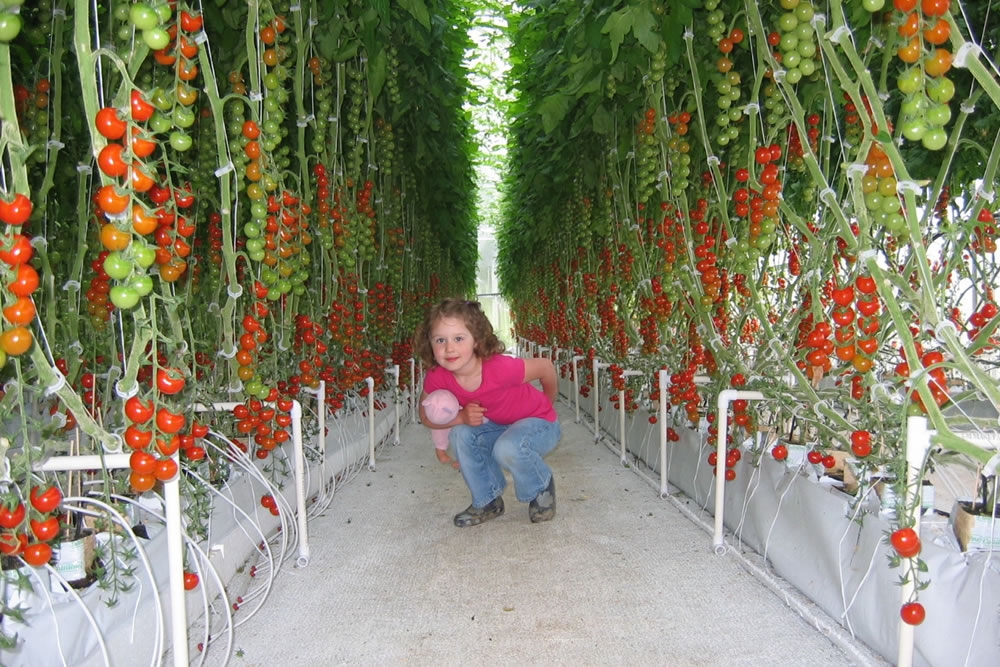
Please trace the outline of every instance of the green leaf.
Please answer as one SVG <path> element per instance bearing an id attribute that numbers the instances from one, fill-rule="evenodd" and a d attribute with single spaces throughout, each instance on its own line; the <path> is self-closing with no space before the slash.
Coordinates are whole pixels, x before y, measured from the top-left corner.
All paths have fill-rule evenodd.
<path id="1" fill-rule="evenodd" d="M 595 111 L 592 118 L 592 124 L 594 132 L 601 135 L 610 134 L 614 129 L 614 117 L 602 103 Z"/>
<path id="2" fill-rule="evenodd" d="M 659 47 L 660 38 L 657 32 L 658 25 L 655 17 L 649 9 L 644 7 L 634 7 L 632 25 L 632 30 L 636 38 L 644 48 L 650 52 L 655 54 Z"/>
<path id="3" fill-rule="evenodd" d="M 430 17 L 426 6 L 423 0 L 398 0 L 400 6 L 407 11 L 426 29 L 430 29 Z"/>
<path id="4" fill-rule="evenodd" d="M 368 76 L 369 90 L 371 99 L 377 100 L 384 86 L 386 80 L 388 63 L 388 58 L 385 49 L 381 48 L 369 61 Z"/>
<path id="5" fill-rule="evenodd" d="M 551 133 L 565 117 L 569 109 L 572 102 L 572 98 L 564 94 L 558 93 L 546 97 L 541 103 L 539 107 L 539 112 L 542 117 L 543 128 L 546 134 Z"/>
<path id="6" fill-rule="evenodd" d="M 609 34 L 611 39 L 612 58 L 610 62 L 614 63 L 617 58 L 619 48 L 628 32 L 632 30 L 633 24 L 632 8 L 625 8 L 612 14 L 608 19 L 602 29 L 602 34 Z"/>

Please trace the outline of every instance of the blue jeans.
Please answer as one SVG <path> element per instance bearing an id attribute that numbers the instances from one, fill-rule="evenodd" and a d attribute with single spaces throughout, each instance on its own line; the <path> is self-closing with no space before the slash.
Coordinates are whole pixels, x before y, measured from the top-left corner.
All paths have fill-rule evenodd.
<path id="1" fill-rule="evenodd" d="M 456 453 L 462 475 L 472 495 L 472 505 L 481 509 L 501 495 L 506 485 L 505 470 L 510 472 L 514 482 L 517 499 L 522 502 L 534 500 L 549 484 L 552 478 L 552 471 L 542 458 L 555 448 L 561 436 L 560 421 L 551 422 L 540 418 L 526 418 L 509 425 L 486 422 L 479 426 L 458 425 L 452 428 L 449 439 Z"/>

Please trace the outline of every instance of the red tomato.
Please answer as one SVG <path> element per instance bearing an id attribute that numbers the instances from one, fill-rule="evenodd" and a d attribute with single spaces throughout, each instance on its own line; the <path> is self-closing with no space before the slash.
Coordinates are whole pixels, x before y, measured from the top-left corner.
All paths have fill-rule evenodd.
<path id="1" fill-rule="evenodd" d="M 37 486 L 33 486 L 30 492 L 30 502 L 33 508 L 42 513 L 49 513 L 56 509 L 62 501 L 62 494 L 58 487 L 52 486 L 43 489 Z"/>
<path id="2" fill-rule="evenodd" d="M 203 22 L 202 15 L 189 13 L 188 11 L 182 10 L 180 13 L 180 19 L 181 27 L 184 32 L 192 33 L 201 30 Z"/>
<path id="3" fill-rule="evenodd" d="M 10 202 L 0 197 L 0 222 L 16 226 L 23 225 L 29 218 L 31 214 L 33 206 L 29 198 L 25 195 L 18 192 Z"/>
<path id="4" fill-rule="evenodd" d="M 808 452 L 807 457 L 808 461 L 813 464 L 820 464 L 824 457 L 820 451 L 816 450 L 812 450 Z"/>
<path id="5" fill-rule="evenodd" d="M 788 452 L 787 448 L 784 444 L 780 444 L 772 447 L 771 453 L 774 459 L 778 461 L 783 461 L 787 458 Z"/>
<path id="6" fill-rule="evenodd" d="M 925 610 L 922 604 L 918 602 L 910 602 L 903 605 L 900 610 L 900 615 L 903 621 L 910 625 L 919 625 L 925 620 L 926 614 Z"/>
<path id="7" fill-rule="evenodd" d="M 127 125 L 125 121 L 119 117 L 117 109 L 110 107 L 106 107 L 99 110 L 95 117 L 95 125 L 99 133 L 106 138 L 113 141 L 120 139 L 124 135 Z"/>
<path id="8" fill-rule="evenodd" d="M 173 413 L 161 406 L 157 411 L 156 416 L 156 425 L 163 433 L 170 434 L 176 434 L 184 427 L 186 420 L 183 414 Z"/>
<path id="9" fill-rule="evenodd" d="M 206 436 L 209 432 L 209 426 L 201 424 L 197 421 L 193 421 L 191 425 L 191 431 L 192 435 L 196 438 L 201 438 Z"/>
<path id="10" fill-rule="evenodd" d="M 6 503 L 0 504 L 0 527 L 10 529 L 18 527 L 23 521 L 25 517 L 26 511 L 24 506 L 21 502 L 17 502 L 13 508 L 9 507 Z"/>
<path id="11" fill-rule="evenodd" d="M 924 15 L 929 17 L 940 16 L 944 15 L 950 9 L 950 0 L 921 0 L 921 9 Z"/>
<path id="12" fill-rule="evenodd" d="M 184 572 L 184 586 L 185 590 L 192 590 L 198 586 L 199 582 L 199 577 L 196 573 L 190 572 Z"/>
<path id="13" fill-rule="evenodd" d="M 47 543 L 33 543 L 26 546 L 22 556 L 25 562 L 34 567 L 41 567 L 50 561 L 52 556 L 52 549 Z"/>
<path id="14" fill-rule="evenodd" d="M 156 449 L 165 456 L 171 456 L 180 449 L 181 439 L 177 434 L 173 434 L 170 438 L 156 438 Z"/>
<path id="15" fill-rule="evenodd" d="M 873 294 L 877 288 L 875 281 L 871 276 L 858 276 L 855 281 L 855 285 L 858 290 L 865 294 Z"/>
<path id="16" fill-rule="evenodd" d="M 177 475 L 178 471 L 177 462 L 172 458 L 162 458 L 157 463 L 157 468 L 154 474 L 157 480 L 166 482 L 171 480 Z"/>
<path id="17" fill-rule="evenodd" d="M 18 534 L 8 532 L 0 533 L 0 554 L 11 556 L 16 555 L 22 551 L 28 543 L 27 535 L 22 533 Z"/>
<path id="18" fill-rule="evenodd" d="M 157 458 L 152 453 L 145 451 L 138 450 L 133 452 L 130 458 L 130 467 L 133 472 L 145 475 L 152 474 L 156 468 Z"/>
<path id="19" fill-rule="evenodd" d="M 14 266 L 28 262 L 33 256 L 34 250 L 30 243 L 30 240 L 24 234 L 17 234 L 12 238 L 12 242 L 10 247 L 6 249 L 0 249 L 0 260 L 9 265 Z"/>
<path id="20" fill-rule="evenodd" d="M 919 537 L 915 531 L 911 528 L 907 527 L 896 530 L 892 534 L 890 540 L 893 547 L 902 558 L 910 558 L 914 557 L 920 552 L 921 546 Z"/>
<path id="21" fill-rule="evenodd" d="M 47 518 L 40 520 L 33 519 L 29 522 L 32 534 L 40 541 L 45 542 L 52 540 L 59 534 L 60 528 L 59 519 L 55 516 L 51 516 Z"/>
<path id="22" fill-rule="evenodd" d="M 144 402 L 137 396 L 132 396 L 125 402 L 125 414 L 131 421 L 137 424 L 142 424 L 147 422 L 154 416 L 154 406 L 151 400 Z"/>
<path id="23" fill-rule="evenodd" d="M 859 458 L 863 458 L 869 455 L 872 451 L 871 440 L 871 433 L 865 430 L 855 430 L 851 436 L 851 447 L 853 454 Z"/>
<path id="24" fill-rule="evenodd" d="M 161 367 L 157 369 L 156 378 L 157 387 L 160 392 L 169 395 L 176 394 L 183 390 L 186 381 L 182 373 L 175 369 Z"/>
<path id="25" fill-rule="evenodd" d="M 129 166 L 123 157 L 123 147 L 121 144 L 112 142 L 107 144 L 100 152 L 98 156 L 97 163 L 101 171 L 106 175 L 113 178 L 119 178 L 125 176 L 128 172 Z"/>
<path id="26" fill-rule="evenodd" d="M 151 117 L 155 110 L 154 106 L 143 98 L 141 91 L 135 89 L 131 91 L 130 103 L 131 115 L 133 119 L 138 122 L 145 122 Z"/>

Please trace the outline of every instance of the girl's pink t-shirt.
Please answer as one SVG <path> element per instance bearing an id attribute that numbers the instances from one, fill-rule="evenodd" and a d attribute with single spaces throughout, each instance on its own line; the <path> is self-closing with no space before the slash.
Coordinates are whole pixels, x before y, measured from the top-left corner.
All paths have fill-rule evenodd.
<path id="1" fill-rule="evenodd" d="M 504 425 L 509 425 L 521 419 L 536 417 L 552 422 L 556 421 L 558 416 L 551 402 L 544 393 L 532 384 L 524 382 L 525 366 L 524 359 L 498 354 L 482 361 L 482 382 L 478 389 L 470 392 L 461 387 L 450 371 L 437 366 L 426 372 L 422 389 L 426 395 L 437 389 L 449 389 L 456 397 L 460 405 L 464 406 L 471 402 L 479 402 L 486 410 L 485 417 L 494 422 Z"/>

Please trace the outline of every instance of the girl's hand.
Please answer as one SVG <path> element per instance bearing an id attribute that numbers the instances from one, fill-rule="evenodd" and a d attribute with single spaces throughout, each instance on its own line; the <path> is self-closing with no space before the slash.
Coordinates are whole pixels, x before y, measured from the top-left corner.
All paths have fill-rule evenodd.
<path id="1" fill-rule="evenodd" d="M 462 409 L 461 413 L 463 421 L 466 425 L 473 426 L 477 426 L 482 425 L 486 409 L 477 402 L 471 402 Z"/>

